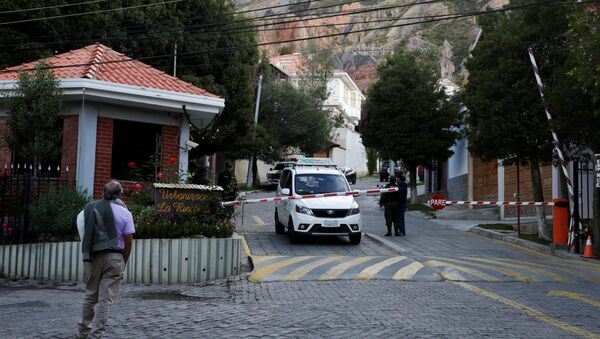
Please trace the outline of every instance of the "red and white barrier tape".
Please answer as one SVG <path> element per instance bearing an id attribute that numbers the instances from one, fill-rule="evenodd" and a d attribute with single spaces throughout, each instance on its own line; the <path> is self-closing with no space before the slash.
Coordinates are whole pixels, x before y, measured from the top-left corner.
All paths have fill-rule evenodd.
<path id="1" fill-rule="evenodd" d="M 552 206 L 556 203 L 552 202 L 543 202 L 515 201 L 446 201 L 445 204 L 448 205 L 455 205 L 453 204 L 460 205 L 506 205 L 513 206 L 511 205 L 521 206 L 525 205 L 536 206 Z"/>
<path id="2" fill-rule="evenodd" d="M 345 196 L 358 196 L 362 194 L 379 194 L 383 193 L 394 192 L 398 190 L 398 188 L 387 188 L 383 189 L 356 190 L 345 192 L 338 192 L 318 194 L 298 195 L 276 197 L 255 199 L 239 200 L 232 201 L 228 202 L 223 202 L 222 205 L 225 206 L 245 204 L 262 203 L 282 201 L 295 200 L 318 198 L 328 197 Z"/>

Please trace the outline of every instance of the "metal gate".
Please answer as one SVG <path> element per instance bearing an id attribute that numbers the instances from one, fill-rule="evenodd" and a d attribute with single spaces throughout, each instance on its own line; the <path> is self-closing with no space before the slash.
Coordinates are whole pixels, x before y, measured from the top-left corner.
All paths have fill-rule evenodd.
<path id="1" fill-rule="evenodd" d="M 59 167 L 43 169 L 40 165 L 34 167 L 33 165 L 18 164 L 16 165 L 5 165 L 4 169 L 0 171 L 0 244 L 8 244 L 27 243 L 31 241 L 30 236 L 30 224 L 29 213 L 30 205 L 37 197 L 50 191 L 66 188 L 75 189 L 76 184 L 74 179 L 69 176 L 68 166 L 63 172 Z"/>

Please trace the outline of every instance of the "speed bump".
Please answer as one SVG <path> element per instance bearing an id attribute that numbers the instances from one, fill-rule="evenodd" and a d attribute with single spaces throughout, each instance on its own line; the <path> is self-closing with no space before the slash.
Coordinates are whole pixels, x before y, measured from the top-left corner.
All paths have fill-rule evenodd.
<path id="1" fill-rule="evenodd" d="M 317 256 L 254 256 L 253 261 L 255 266 L 249 277 L 249 281 L 254 282 L 281 281 L 313 281 L 336 280 L 392 280 L 415 281 L 441 281 L 441 277 L 431 269 L 409 258 L 402 256 Z"/>

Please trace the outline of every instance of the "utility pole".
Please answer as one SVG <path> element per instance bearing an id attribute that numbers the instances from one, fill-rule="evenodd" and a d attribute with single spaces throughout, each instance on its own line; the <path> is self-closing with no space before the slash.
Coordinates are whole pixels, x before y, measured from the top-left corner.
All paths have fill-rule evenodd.
<path id="1" fill-rule="evenodd" d="M 174 48 L 174 59 L 173 72 L 173 76 L 176 77 L 177 60 L 177 43 L 175 43 Z"/>
<path id="2" fill-rule="evenodd" d="M 261 90 L 263 77 L 264 76 L 260 75 L 258 80 L 257 95 L 255 107 L 254 124 L 252 137 L 254 142 L 256 136 L 256 131 L 259 112 L 260 101 L 261 95 Z M 249 188 L 253 186 L 253 165 L 256 157 L 256 153 L 254 153 L 249 157 L 247 176 L 246 186 Z"/>

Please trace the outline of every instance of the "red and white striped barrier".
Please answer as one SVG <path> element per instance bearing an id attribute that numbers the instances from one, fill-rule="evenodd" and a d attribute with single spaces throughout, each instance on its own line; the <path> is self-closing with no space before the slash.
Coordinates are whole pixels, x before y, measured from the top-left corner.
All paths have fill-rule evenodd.
<path id="1" fill-rule="evenodd" d="M 398 190 L 398 188 L 385 188 L 383 189 L 355 190 L 346 192 L 338 192 L 318 194 L 298 195 L 287 196 L 266 198 L 254 199 L 246 199 L 238 200 L 227 202 L 222 203 L 223 206 L 227 206 L 244 204 L 263 203 L 282 201 L 295 200 L 318 198 L 328 197 L 345 196 L 358 196 L 362 194 L 379 194 L 383 193 L 394 192 Z"/>
<path id="2" fill-rule="evenodd" d="M 556 203 L 552 202 L 540 202 L 518 201 L 446 201 L 446 205 L 455 205 L 453 204 L 460 205 L 512 205 L 521 206 L 525 205 L 536 206 L 552 206 Z"/>

